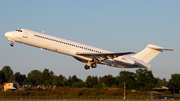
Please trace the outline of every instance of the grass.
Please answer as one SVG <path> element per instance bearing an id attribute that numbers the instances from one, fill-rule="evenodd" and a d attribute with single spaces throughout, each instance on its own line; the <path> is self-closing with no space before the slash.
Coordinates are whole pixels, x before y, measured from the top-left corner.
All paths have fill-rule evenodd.
<path id="1" fill-rule="evenodd" d="M 150 100 L 114 100 L 108 99 L 110 100 L 106 99 L 102 100 L 104 99 L 101 100 L 69 100 L 63 99 L 65 100 L 0 100 L 3 101 L 152 101 Z"/>
<path id="2" fill-rule="evenodd" d="M 92 100 L 75 100 L 77 99 L 73 100 L 65 100 L 67 99 L 61 100 L 48 100 L 50 99 L 44 100 L 39 100 L 31 99 L 33 100 L 28 99 L 30 100 L 0 100 L 1 101 L 155 101 L 153 100 L 130 100 L 126 99 L 128 100 L 125 100 L 121 99 L 123 100 L 117 99 L 106 99 Z M 180 100 L 174 100 L 176 101 L 180 101 Z"/>

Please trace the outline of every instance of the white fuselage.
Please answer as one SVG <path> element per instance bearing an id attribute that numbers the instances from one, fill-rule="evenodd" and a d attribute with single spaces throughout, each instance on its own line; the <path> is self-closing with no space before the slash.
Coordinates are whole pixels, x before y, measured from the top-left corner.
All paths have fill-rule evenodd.
<path id="1" fill-rule="evenodd" d="M 12 43 L 17 42 L 33 46 L 52 51 L 72 56 L 77 59 L 88 64 L 89 61 L 92 61 L 92 57 L 77 55 L 77 53 L 94 53 L 99 54 L 110 53 L 114 53 L 114 52 L 106 50 L 91 46 L 76 42 L 61 38 L 46 34 L 31 30 L 27 29 L 19 29 L 21 30 L 12 31 L 5 33 L 5 35 L 9 41 L 14 42 Z M 124 55 L 111 59 L 106 59 L 102 61 L 96 62 L 99 64 L 109 65 L 109 66 L 125 68 L 149 68 L 150 66 L 150 65 L 142 61 L 132 57 L 128 55 Z"/>

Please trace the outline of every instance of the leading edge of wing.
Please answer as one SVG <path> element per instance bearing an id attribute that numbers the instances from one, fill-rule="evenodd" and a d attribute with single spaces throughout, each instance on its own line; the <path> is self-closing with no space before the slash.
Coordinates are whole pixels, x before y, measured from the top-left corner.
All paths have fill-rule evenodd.
<path id="1" fill-rule="evenodd" d="M 108 57 L 112 59 L 113 58 L 124 55 L 131 54 L 135 54 L 135 52 L 129 52 L 115 53 L 83 53 L 77 52 L 76 55 L 79 55 L 89 57 Z"/>

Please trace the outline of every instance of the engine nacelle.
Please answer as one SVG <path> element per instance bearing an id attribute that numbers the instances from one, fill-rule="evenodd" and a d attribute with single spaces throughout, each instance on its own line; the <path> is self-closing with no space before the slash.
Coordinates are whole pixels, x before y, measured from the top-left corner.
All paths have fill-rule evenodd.
<path id="1" fill-rule="evenodd" d="M 122 56 L 119 57 L 114 59 L 114 61 L 118 62 L 117 63 L 129 65 L 136 66 L 140 65 L 139 64 L 139 63 L 135 61 Z"/>

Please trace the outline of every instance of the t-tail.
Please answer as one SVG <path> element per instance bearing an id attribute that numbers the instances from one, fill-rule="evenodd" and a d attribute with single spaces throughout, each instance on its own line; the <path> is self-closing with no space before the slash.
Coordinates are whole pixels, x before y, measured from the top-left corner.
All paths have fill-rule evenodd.
<path id="1" fill-rule="evenodd" d="M 161 52 L 163 52 L 163 50 L 171 51 L 175 51 L 172 49 L 165 49 L 165 48 L 150 44 L 147 46 L 147 47 L 138 53 L 132 56 L 133 57 L 142 61 L 146 63 L 148 63 Z"/>

